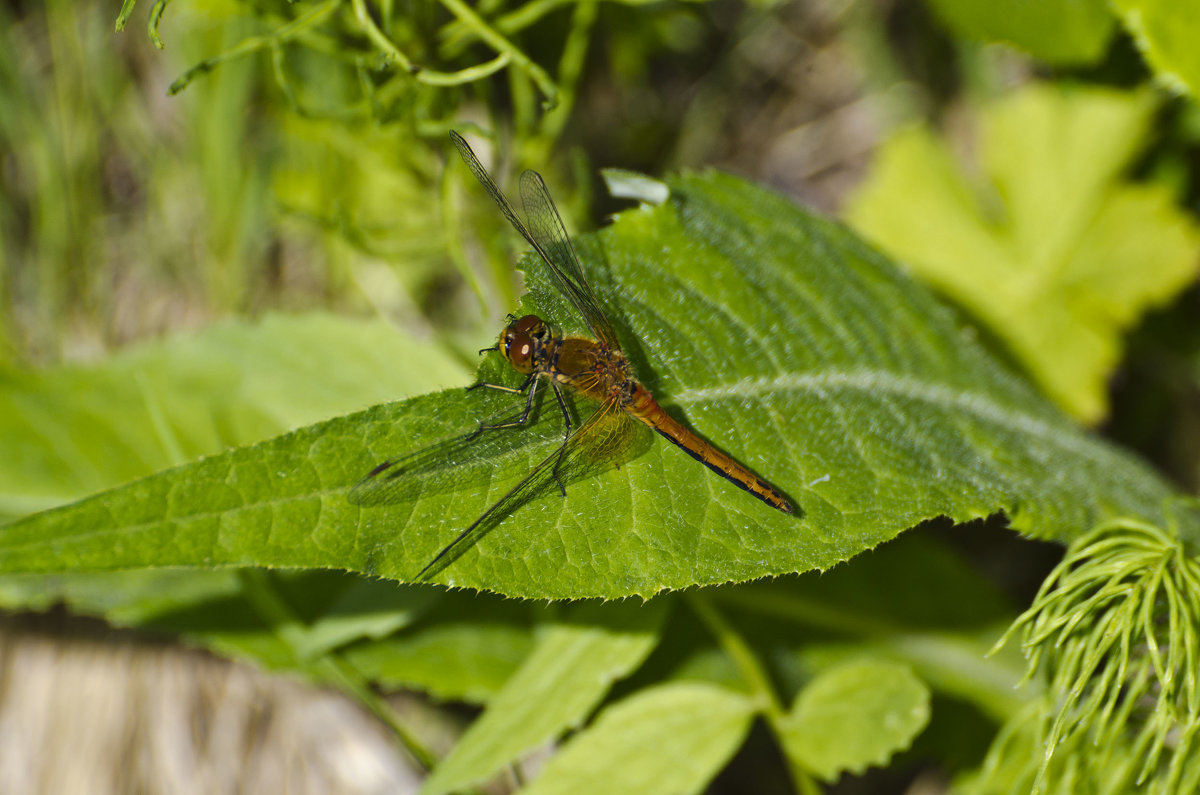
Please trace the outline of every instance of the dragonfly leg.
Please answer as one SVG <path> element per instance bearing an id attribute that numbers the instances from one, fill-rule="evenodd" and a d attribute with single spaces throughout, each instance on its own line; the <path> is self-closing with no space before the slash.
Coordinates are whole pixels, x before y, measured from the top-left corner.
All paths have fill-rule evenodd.
<path id="1" fill-rule="evenodd" d="M 482 387 L 488 388 L 515 394 L 524 393 L 536 377 L 536 373 L 531 373 L 521 385 L 520 387 L 514 388 L 503 385 L 484 382 L 480 382 L 467 386 L 465 390 L 470 391 Z"/>
<path id="2" fill-rule="evenodd" d="M 537 391 L 536 374 L 531 374 L 519 388 L 515 388 L 485 383 L 480 383 L 467 388 L 469 389 L 481 386 L 498 389 L 502 391 L 513 393 L 522 393 L 528 390 L 525 406 L 521 413 L 516 418 L 504 422 L 488 424 L 481 422 L 477 428 L 467 439 L 473 439 L 484 431 L 520 426 L 525 424 L 528 420 Z"/>
<path id="3" fill-rule="evenodd" d="M 553 468 L 552 473 L 560 488 L 562 495 L 566 497 L 565 486 L 561 478 L 560 471 L 567 449 L 567 442 L 571 436 L 572 421 L 564 399 L 556 382 L 551 381 L 551 385 L 562 411 L 564 419 L 564 441 L 559 450 L 558 458 Z"/>

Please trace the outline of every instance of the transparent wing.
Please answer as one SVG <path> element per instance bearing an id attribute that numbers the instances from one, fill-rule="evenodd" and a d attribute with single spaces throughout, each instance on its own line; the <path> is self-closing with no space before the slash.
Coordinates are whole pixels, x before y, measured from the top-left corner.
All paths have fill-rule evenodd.
<path id="1" fill-rule="evenodd" d="M 474 175 L 490 195 L 510 222 L 531 246 L 535 247 L 544 258 L 549 259 L 542 251 L 523 221 L 519 217 L 511 204 L 491 178 L 467 143 L 457 132 L 451 131 L 450 135 L 463 160 Z"/>
<path id="2" fill-rule="evenodd" d="M 451 487 L 462 478 L 463 465 L 485 467 L 489 460 L 531 442 L 528 426 L 512 425 L 524 412 L 524 402 L 488 417 L 481 425 L 506 425 L 510 427 L 483 430 L 478 427 L 470 432 L 438 442 L 406 455 L 386 460 L 378 465 L 348 491 L 348 498 L 351 503 L 365 507 L 395 504 L 411 499 L 424 490 Z M 524 429 L 525 433 L 504 433 L 510 429 Z"/>
<path id="3" fill-rule="evenodd" d="M 583 274 L 582 268 L 566 230 L 542 178 L 536 172 L 526 171 L 521 175 L 521 194 L 526 217 L 523 221 L 507 198 L 494 182 L 466 142 L 458 133 L 451 131 L 450 135 L 464 162 L 496 203 L 509 221 L 542 258 L 549 268 L 559 289 L 577 309 L 594 336 L 612 348 L 619 349 L 619 345 L 611 327 Z"/>
<path id="4" fill-rule="evenodd" d="M 556 467 L 560 461 L 566 466 L 584 443 L 602 448 L 612 445 L 609 437 L 620 437 L 624 431 L 624 425 L 629 422 L 628 418 L 612 399 L 600 405 L 591 415 L 588 420 L 566 439 L 561 446 L 536 465 L 531 471 L 440 551 L 417 575 L 413 582 L 419 582 L 451 562 L 447 558 L 453 550 L 479 530 L 484 529 L 491 518 L 507 516 L 533 494 L 540 487 L 548 485 Z M 606 427 L 617 430 L 606 431 Z"/>
<path id="5" fill-rule="evenodd" d="M 560 289 L 577 309 L 596 338 L 613 348 L 620 349 L 611 327 L 587 281 L 572 243 L 542 177 L 534 171 L 526 171 L 521 175 L 520 184 L 522 200 L 530 232 L 547 261 Z"/>

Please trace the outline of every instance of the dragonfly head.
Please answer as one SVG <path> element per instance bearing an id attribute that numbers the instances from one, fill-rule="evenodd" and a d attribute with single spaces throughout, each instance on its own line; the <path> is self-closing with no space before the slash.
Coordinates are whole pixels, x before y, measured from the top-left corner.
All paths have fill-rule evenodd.
<path id="1" fill-rule="evenodd" d="M 518 373 L 527 374 L 533 372 L 535 355 L 549 335 L 549 328 L 543 320 L 535 315 L 525 315 L 510 322 L 502 333 L 499 340 L 499 349 L 502 355 Z"/>

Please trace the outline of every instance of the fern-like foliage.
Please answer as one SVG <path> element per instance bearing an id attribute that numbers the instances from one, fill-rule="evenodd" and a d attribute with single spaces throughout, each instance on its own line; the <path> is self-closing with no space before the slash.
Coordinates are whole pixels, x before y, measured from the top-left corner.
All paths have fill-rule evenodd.
<path id="1" fill-rule="evenodd" d="M 1162 793 L 1195 792 L 1200 785 L 1200 757 L 1196 751 L 1200 720 L 1200 562 L 1188 553 L 1173 527 L 1165 529 L 1129 518 L 1105 522 L 1075 544 L 1044 584 L 1032 607 L 1016 621 L 1000 644 L 1020 631 L 1029 665 L 1026 677 L 1041 673 L 1049 683 L 1042 700 L 1012 720 L 995 743 L 981 783 L 981 792 L 1116 793 L 1132 791 Z"/>

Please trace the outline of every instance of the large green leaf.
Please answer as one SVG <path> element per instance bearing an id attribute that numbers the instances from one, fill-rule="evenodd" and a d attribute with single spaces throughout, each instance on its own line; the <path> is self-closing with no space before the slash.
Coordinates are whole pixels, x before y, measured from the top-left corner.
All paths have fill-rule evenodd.
<path id="1" fill-rule="evenodd" d="M 873 175 L 851 203 L 847 217 L 859 229 L 965 307 L 1005 342 L 1051 397 L 1084 421 L 1097 422 L 1106 412 L 1106 381 L 1120 354 L 1119 336 L 1150 306 L 1165 302 L 1194 278 L 1200 262 L 1200 231 L 1192 218 L 1176 207 L 1170 190 L 1159 184 L 1128 184 L 1120 176 L 1146 142 L 1156 102 L 1152 94 L 1030 86 L 985 109 L 980 117 L 979 159 L 985 180 L 970 181 L 951 157 L 948 146 L 923 127 L 900 132 L 883 148 Z"/>
<path id="2" fill-rule="evenodd" d="M 413 394 L 470 378 L 458 360 L 437 344 L 414 345 L 385 323 L 313 313 L 297 316 L 269 315 L 255 322 L 226 321 L 194 334 L 182 334 L 132 347 L 98 363 L 0 375 L 0 513 L 21 514 L 36 506 L 60 503 L 182 461 L 254 441 L 396 395 Z M 78 613 L 100 615 L 114 623 L 176 633 L 188 641 L 277 668 L 302 669 L 321 652 L 360 637 L 377 638 L 412 621 L 415 607 L 429 601 L 428 592 L 326 573 L 304 579 L 304 594 L 330 599 L 308 618 L 313 624 L 291 645 L 242 600 L 244 580 L 234 568 L 67 572 L 58 576 L 12 575 L 0 577 L 0 605 L 12 609 L 44 609 L 62 602 Z M 492 626 L 487 639 L 494 642 L 486 654 L 429 671 L 405 669 L 403 652 L 395 655 L 384 679 L 418 682 L 438 693 L 480 699 L 495 689 L 514 664 L 511 657 L 489 667 L 490 659 L 504 656 L 512 633 Z M 450 626 L 442 633 L 408 633 L 398 645 L 419 646 L 429 660 L 448 644 L 463 652 L 461 625 Z M 463 669 L 480 675 L 464 685 Z M 358 644 L 354 653 L 367 654 L 368 644 Z"/>
<path id="3" fill-rule="evenodd" d="M 608 231 L 579 240 L 581 255 L 640 375 L 669 411 L 781 488 L 799 506 L 795 516 L 775 511 L 711 473 L 661 439 L 648 439 L 612 467 L 587 467 L 565 471 L 566 499 L 551 481 L 502 513 L 435 576 L 443 582 L 529 597 L 619 596 L 830 567 L 932 516 L 945 515 L 959 521 L 1004 511 L 1021 530 L 1043 537 L 1066 538 L 1116 512 L 1158 519 L 1169 488 L 1137 461 L 1086 435 L 986 353 L 933 298 L 842 227 L 808 215 L 784 199 L 730 177 L 712 174 L 676 179 L 669 204 L 626 213 Z M 358 507 L 347 500 L 347 489 L 380 460 L 464 432 L 513 403 L 513 397 L 490 390 L 451 390 L 334 419 L 258 445 L 211 457 L 0 529 L 0 566 L 6 571 L 94 570 L 125 567 L 246 565 L 339 568 L 403 580 L 413 578 L 432 556 L 555 447 L 562 431 L 557 408 L 548 398 L 533 429 L 496 431 L 427 465 L 384 504 Z M 528 259 L 530 294 L 523 311 L 538 308 L 573 332 L 581 325 L 552 290 L 537 263 Z M 498 379 L 494 353 L 484 375 Z"/>
<path id="4" fill-rule="evenodd" d="M 412 395 L 469 378 L 458 363 L 438 345 L 413 345 L 382 321 L 361 321 L 314 313 L 303 316 L 272 315 L 254 323 L 226 321 L 195 335 L 183 335 L 131 348 L 99 364 L 62 367 L 38 373 L 2 373 L 0 379 L 0 515 L 15 516 L 41 509 L 233 446 L 251 443 L 296 427 L 400 395 Z"/>

